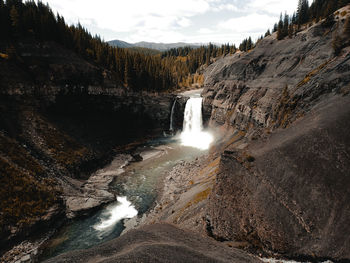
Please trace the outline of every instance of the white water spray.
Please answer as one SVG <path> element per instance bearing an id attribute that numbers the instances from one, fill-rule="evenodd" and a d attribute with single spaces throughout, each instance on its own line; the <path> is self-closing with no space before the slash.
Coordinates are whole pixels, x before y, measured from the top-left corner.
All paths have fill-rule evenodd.
<path id="1" fill-rule="evenodd" d="M 203 150 L 208 149 L 210 145 L 213 141 L 213 136 L 208 132 L 203 131 L 202 116 L 202 98 L 198 97 L 193 97 L 188 100 L 185 107 L 184 120 L 183 127 L 183 131 L 181 134 L 181 145 L 188 146 L 198 148 Z"/>
<path id="2" fill-rule="evenodd" d="M 96 230 L 103 231 L 107 231 L 109 230 L 120 221 L 127 218 L 131 218 L 137 215 L 139 213 L 138 212 L 131 203 L 132 202 L 128 201 L 126 197 L 117 197 L 117 201 L 119 201 L 115 204 L 112 204 L 107 207 L 106 212 L 107 218 L 105 219 L 101 219 L 100 223 L 95 225 L 94 227 Z"/>

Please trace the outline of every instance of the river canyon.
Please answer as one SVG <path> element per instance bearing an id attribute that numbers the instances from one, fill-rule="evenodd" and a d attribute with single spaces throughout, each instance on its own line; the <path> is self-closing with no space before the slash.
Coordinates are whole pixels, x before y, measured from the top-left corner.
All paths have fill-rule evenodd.
<path id="1" fill-rule="evenodd" d="M 120 164 L 119 160 L 124 158 L 119 155 L 108 165 L 100 170 L 96 171 L 95 175 L 104 174 L 109 174 L 115 176 L 109 187 L 109 191 L 113 192 L 116 196 L 116 201 L 111 203 L 104 208 L 90 216 L 81 220 L 74 221 L 64 226 L 62 230 L 53 238 L 52 238 L 42 258 L 55 256 L 72 250 L 81 249 L 85 249 L 118 237 L 125 229 L 124 221 L 135 222 L 139 221 L 145 213 L 155 206 L 158 194 L 161 190 L 164 177 L 174 166 L 180 162 L 189 162 L 206 154 L 214 139 L 213 135 L 208 131 L 204 131 L 202 116 L 202 99 L 200 96 L 201 90 L 193 90 L 179 95 L 188 98 L 186 104 L 183 114 L 184 116 L 183 129 L 176 134 L 172 135 L 166 135 L 152 140 L 143 145 L 138 146 L 133 153 L 141 158 L 137 161 L 133 161 L 131 156 L 124 155 L 127 161 L 120 166 L 115 164 Z M 176 99 L 171 109 L 169 131 L 173 131 L 174 114 Z"/>
<path id="2" fill-rule="evenodd" d="M 330 17 L 302 25 L 294 35 L 278 40 L 277 31 L 259 40 L 254 49 L 214 57 L 200 69 L 204 83 L 197 83 L 192 90 L 171 91 L 133 90 L 117 81 L 113 72 L 105 69 L 54 42 L 39 43 L 28 40 L 17 47 L 19 62 L 0 58 L 0 165 L 4 187 L 0 193 L 3 198 L 1 216 L 0 249 L 2 262 L 265 262 L 275 262 L 273 258 L 303 262 L 348 262 L 350 258 L 350 132 L 350 45 L 344 44 L 338 55 L 334 53 L 334 39 L 343 34 L 350 10 L 347 4 Z"/>

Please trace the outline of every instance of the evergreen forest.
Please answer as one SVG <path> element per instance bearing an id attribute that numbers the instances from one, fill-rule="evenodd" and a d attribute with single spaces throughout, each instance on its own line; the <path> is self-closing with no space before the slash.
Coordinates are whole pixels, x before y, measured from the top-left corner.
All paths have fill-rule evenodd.
<path id="1" fill-rule="evenodd" d="M 41 42 L 53 41 L 75 52 L 81 57 L 94 64 L 110 71 L 119 85 L 138 91 L 144 90 L 162 92 L 185 87 L 190 87 L 195 83 L 201 85 L 203 81 L 202 69 L 213 62 L 218 57 L 233 54 L 238 50 L 243 51 L 248 51 L 254 48 L 255 44 L 251 37 L 244 39 L 237 49 L 236 45 L 225 44 L 220 46 L 209 43 L 198 48 L 186 47 L 171 49 L 162 53 L 150 52 L 146 50 L 112 47 L 99 36 L 90 34 L 81 24 L 73 25 L 67 25 L 64 18 L 58 14 L 54 14 L 50 7 L 46 4 L 32 0 L 23 2 L 22 0 L 0 0 L 0 53 L 6 55 L 11 59 L 19 42 L 28 39 Z M 280 16 L 280 21 L 274 25 L 272 32 L 277 32 L 277 38 L 280 40 L 288 36 L 292 38 L 304 24 L 326 18 L 332 23 L 331 13 L 350 2 L 350 0 L 314 0 L 310 6 L 308 0 L 299 0 L 297 11 L 292 15 L 285 14 Z M 271 34 L 270 30 L 267 30 L 265 37 Z M 263 38 L 262 35 L 257 41 Z"/>

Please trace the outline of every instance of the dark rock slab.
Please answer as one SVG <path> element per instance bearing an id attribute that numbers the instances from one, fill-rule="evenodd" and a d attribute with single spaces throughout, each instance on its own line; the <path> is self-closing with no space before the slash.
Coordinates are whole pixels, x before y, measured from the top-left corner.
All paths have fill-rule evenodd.
<path id="1" fill-rule="evenodd" d="M 240 250 L 227 247 L 207 237 L 204 237 L 189 231 L 185 231 L 168 224 L 156 224 L 145 226 L 136 230 L 132 230 L 118 238 L 95 247 L 85 250 L 80 250 L 67 253 L 45 261 L 46 263 L 53 262 L 57 263 L 64 262 L 163 262 L 257 262 L 261 261 L 255 257 L 251 256 Z"/>

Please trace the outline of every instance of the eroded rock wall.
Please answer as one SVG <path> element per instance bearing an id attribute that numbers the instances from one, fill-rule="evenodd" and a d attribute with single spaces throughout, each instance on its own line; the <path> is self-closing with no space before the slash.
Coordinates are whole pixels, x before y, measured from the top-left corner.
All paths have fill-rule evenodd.
<path id="1" fill-rule="evenodd" d="M 251 142 L 249 146 L 243 150 L 228 148 L 222 156 L 220 168 L 215 187 L 209 201 L 208 215 L 213 235 L 219 238 L 248 241 L 257 246 L 292 257 L 305 256 L 321 258 L 350 259 L 350 247 L 349 238 L 350 228 L 348 222 L 350 218 L 350 179 L 349 175 L 350 165 L 349 161 L 350 151 L 349 137 L 350 121 L 350 97 L 337 98 L 333 97 L 326 103 L 321 103 L 305 118 L 292 124 L 289 128 L 272 134 L 266 141 L 259 141 Z"/>
<path id="2" fill-rule="evenodd" d="M 245 140 L 228 146 L 222 156 L 215 186 L 208 202 L 207 213 L 208 228 L 212 235 L 220 240 L 247 241 L 264 251 L 273 251 L 285 256 L 296 258 L 350 260 L 350 228 L 346 222 L 350 221 L 349 207 L 350 199 L 350 177 L 350 139 L 349 135 L 350 105 L 349 95 L 350 83 L 350 48 L 345 48 L 339 56 L 334 56 L 331 45 L 333 36 L 343 33 L 343 19 L 339 19 L 331 28 L 323 27 L 320 23 L 304 30 L 291 39 L 277 41 L 274 34 L 260 41 L 255 49 L 247 53 L 239 53 L 221 59 L 210 66 L 206 72 L 205 88 L 203 92 L 206 115 L 211 126 L 220 127 L 228 133 L 239 130 L 246 135 Z"/>
<path id="3" fill-rule="evenodd" d="M 247 53 L 237 53 L 232 56 L 226 56 L 208 67 L 205 73 L 205 86 L 202 94 L 204 98 L 204 109 L 206 118 L 210 118 L 209 124 L 213 126 L 224 126 L 246 131 L 252 126 L 256 128 L 261 127 L 272 129 L 280 126 L 284 127 L 294 120 L 307 112 L 322 95 L 329 93 L 347 93 L 349 89 L 350 77 L 348 73 L 350 69 L 350 61 L 349 48 L 344 49 L 342 54 L 336 57 L 333 55 L 332 40 L 336 35 L 342 35 L 344 19 L 340 19 L 331 28 L 322 26 L 321 22 L 300 32 L 292 39 L 286 38 L 280 41 L 276 41 L 276 34 L 265 38 L 257 43 L 257 47 Z"/>

